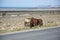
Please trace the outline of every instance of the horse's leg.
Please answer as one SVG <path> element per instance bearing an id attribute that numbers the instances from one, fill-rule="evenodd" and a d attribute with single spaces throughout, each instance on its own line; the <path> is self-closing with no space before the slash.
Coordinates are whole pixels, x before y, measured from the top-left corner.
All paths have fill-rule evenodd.
<path id="1" fill-rule="evenodd" d="M 34 27 L 34 24 L 32 23 L 30 23 L 30 28 Z"/>

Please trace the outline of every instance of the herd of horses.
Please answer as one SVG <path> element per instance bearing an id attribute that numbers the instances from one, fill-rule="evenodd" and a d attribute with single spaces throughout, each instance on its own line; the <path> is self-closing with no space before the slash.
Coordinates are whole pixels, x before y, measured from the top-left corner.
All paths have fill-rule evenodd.
<path id="1" fill-rule="evenodd" d="M 42 26 L 43 26 L 43 20 L 42 19 L 38 19 L 33 17 L 31 18 L 27 18 L 24 20 L 24 24 L 25 26 L 29 26 L 31 28 L 35 26 L 39 26 L 37 25 Z"/>

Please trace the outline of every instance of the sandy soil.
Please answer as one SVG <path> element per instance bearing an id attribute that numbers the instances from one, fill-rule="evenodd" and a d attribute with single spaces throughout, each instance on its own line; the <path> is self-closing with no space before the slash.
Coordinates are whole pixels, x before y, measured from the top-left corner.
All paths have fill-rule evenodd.
<path id="1" fill-rule="evenodd" d="M 19 30 L 24 29 L 25 25 L 24 27 L 24 18 L 30 17 L 39 18 L 43 19 L 43 26 L 47 26 L 45 27 L 50 26 L 55 26 L 60 25 L 60 15 L 56 14 L 58 15 L 46 15 L 34 14 L 24 14 L 22 15 L 14 15 L 8 16 L 0 17 L 0 31 L 3 30 L 9 31 L 14 30 Z"/>

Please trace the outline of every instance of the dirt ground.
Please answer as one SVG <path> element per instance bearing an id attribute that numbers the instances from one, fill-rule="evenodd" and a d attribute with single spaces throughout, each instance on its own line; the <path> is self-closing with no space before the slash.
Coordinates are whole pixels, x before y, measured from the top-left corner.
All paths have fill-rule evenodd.
<path id="1" fill-rule="evenodd" d="M 24 20 L 25 18 L 29 18 L 34 17 L 35 18 L 39 18 L 43 20 L 43 27 L 51 26 L 55 26 L 60 25 L 60 15 L 56 14 L 58 15 L 52 15 L 54 14 L 50 15 L 45 14 L 47 15 L 34 14 L 24 14 L 22 15 L 14 15 L 8 16 L 0 17 L 0 33 L 1 31 L 1 30 L 6 31 L 17 30 L 21 30 L 25 28 L 24 24 Z"/>

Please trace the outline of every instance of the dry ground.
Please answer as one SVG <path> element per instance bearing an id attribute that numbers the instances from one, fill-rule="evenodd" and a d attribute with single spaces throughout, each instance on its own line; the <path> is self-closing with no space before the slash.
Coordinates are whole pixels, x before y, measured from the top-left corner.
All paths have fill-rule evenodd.
<path id="1" fill-rule="evenodd" d="M 14 15 L 8 16 L 0 17 L 0 33 L 8 32 L 15 31 L 25 30 L 30 29 L 29 27 L 25 27 L 24 24 L 24 18 L 30 17 L 39 18 L 43 19 L 43 26 L 41 27 L 47 27 L 60 25 L 60 15 L 56 14 L 58 15 L 46 15 L 34 14 L 24 14 L 22 15 Z M 38 26 L 34 27 L 37 28 L 37 27 Z M 38 28 L 40 28 L 39 26 Z"/>

